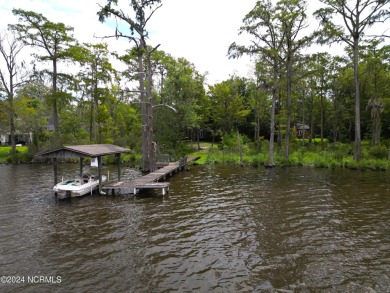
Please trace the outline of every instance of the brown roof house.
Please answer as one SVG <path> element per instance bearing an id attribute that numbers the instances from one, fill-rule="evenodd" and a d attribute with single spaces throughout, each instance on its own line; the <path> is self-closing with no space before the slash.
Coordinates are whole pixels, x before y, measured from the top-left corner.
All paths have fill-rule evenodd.
<path id="1" fill-rule="evenodd" d="M 301 123 L 297 123 L 294 128 L 295 129 L 297 138 L 309 138 L 310 136 L 310 126 Z"/>

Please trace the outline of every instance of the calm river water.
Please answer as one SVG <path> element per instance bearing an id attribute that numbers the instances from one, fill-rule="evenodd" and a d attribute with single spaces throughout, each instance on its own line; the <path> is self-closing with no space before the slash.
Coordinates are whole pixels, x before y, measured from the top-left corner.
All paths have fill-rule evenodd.
<path id="1" fill-rule="evenodd" d="M 336 169 L 291 168 L 267 170 L 260 168 L 229 166 L 193 166 L 190 171 L 180 172 L 170 179 L 171 185 L 169 197 L 137 198 L 130 195 L 104 196 L 95 195 L 64 201 L 56 200 L 52 193 L 53 175 L 51 165 L 0 166 L 0 276 L 19 276 L 14 278 L 1 277 L 0 292 L 390 292 L 390 177 L 388 172 L 365 172 Z M 60 175 L 78 174 L 76 165 L 60 165 Z M 123 177 L 140 176 L 136 171 L 126 170 Z"/>

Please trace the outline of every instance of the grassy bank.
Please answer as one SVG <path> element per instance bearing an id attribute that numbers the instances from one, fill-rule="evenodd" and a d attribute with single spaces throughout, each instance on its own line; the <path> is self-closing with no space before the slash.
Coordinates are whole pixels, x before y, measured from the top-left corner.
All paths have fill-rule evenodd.
<path id="1" fill-rule="evenodd" d="M 388 159 L 388 150 L 386 146 L 371 147 L 366 143 L 362 143 L 362 159 L 358 162 L 353 161 L 352 145 L 346 144 L 331 144 L 327 143 L 323 145 L 317 144 L 302 146 L 298 143 L 294 143 L 288 159 L 284 158 L 284 149 L 277 149 L 274 156 L 276 166 L 310 166 L 320 168 L 333 168 L 338 167 L 354 169 L 389 170 L 390 166 L 390 162 Z M 267 165 L 269 160 L 269 154 L 263 151 L 257 152 L 249 148 L 244 148 L 241 163 L 239 152 L 235 150 L 222 150 L 218 145 L 214 145 L 203 143 L 200 150 L 196 150 L 189 156 L 201 156 L 196 164 L 213 164 L 217 163 L 250 165 L 255 167 Z"/>
<path id="2" fill-rule="evenodd" d="M 28 148 L 27 146 L 20 146 L 16 148 L 16 153 L 12 154 L 11 153 L 11 147 L 9 146 L 1 146 L 0 149 L 0 164 L 15 163 L 25 163 L 31 161 L 32 157 L 29 155 Z"/>
<path id="3" fill-rule="evenodd" d="M 362 158 L 360 162 L 354 162 L 352 152 L 352 144 L 334 144 L 328 143 L 320 144 L 318 143 L 302 145 L 300 141 L 296 141 L 291 146 L 292 150 L 288 159 L 284 159 L 284 148 L 276 149 L 275 154 L 275 162 L 276 166 L 310 166 L 320 168 L 335 168 L 337 167 L 355 169 L 386 170 L 390 170 L 390 161 L 388 158 L 389 153 L 388 148 L 384 145 L 380 145 L 372 148 L 367 141 L 362 143 Z M 214 164 L 218 163 L 233 164 L 242 164 L 257 167 L 267 165 L 269 160 L 269 156 L 267 151 L 268 145 L 265 143 L 256 150 L 254 146 L 247 145 L 243 147 L 242 162 L 236 148 L 225 149 L 220 144 L 200 143 L 200 149 L 192 150 L 188 147 L 186 151 L 188 156 L 199 156 L 200 158 L 195 164 Z M 0 149 L 0 164 L 11 163 L 26 163 L 32 161 L 32 156 L 30 155 L 27 146 L 17 147 L 17 152 L 11 156 L 11 147 L 3 146 Z M 126 166 L 132 167 L 140 165 L 141 155 L 131 153 L 122 155 L 122 160 Z M 106 164 L 115 163 L 115 157 L 108 156 L 103 159 Z M 194 148 L 198 144 L 193 144 Z M 78 162 L 77 158 L 74 162 Z"/>

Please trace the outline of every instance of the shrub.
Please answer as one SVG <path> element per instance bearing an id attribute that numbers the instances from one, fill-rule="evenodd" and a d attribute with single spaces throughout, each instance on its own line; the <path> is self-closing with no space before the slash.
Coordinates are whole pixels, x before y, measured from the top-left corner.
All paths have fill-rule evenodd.
<path id="1" fill-rule="evenodd" d="M 353 169 L 357 169 L 361 166 L 359 166 L 359 162 L 354 161 L 352 157 L 347 158 L 343 159 L 343 167 L 346 168 Z"/>
<path id="2" fill-rule="evenodd" d="M 281 167 L 292 166 L 301 166 L 303 165 L 301 161 L 299 160 L 298 156 L 294 155 L 290 155 L 288 159 L 287 159 L 282 156 L 276 156 L 275 161 L 276 165 L 283 166 Z"/>
<path id="3" fill-rule="evenodd" d="M 221 143 L 218 145 L 218 149 L 226 151 L 237 152 L 239 151 L 238 146 L 237 133 L 233 132 L 231 132 L 231 133 L 223 135 Z M 247 152 L 248 150 L 248 145 L 247 145 L 250 140 L 249 139 L 246 135 L 240 134 L 240 144 L 243 152 Z"/>
<path id="4" fill-rule="evenodd" d="M 267 153 L 269 150 L 269 141 L 262 136 L 263 137 L 259 137 L 258 141 L 253 142 L 249 144 L 249 146 L 253 153 Z"/>
<path id="5" fill-rule="evenodd" d="M 207 152 L 206 163 L 212 163 L 212 164 L 217 162 L 217 157 L 216 153 L 217 151 L 213 148 L 212 148 Z"/>
<path id="6" fill-rule="evenodd" d="M 369 157 L 373 157 L 377 159 L 386 159 L 388 155 L 388 150 L 386 146 L 382 144 L 377 144 L 379 145 L 374 146 L 370 148 L 369 147 L 368 153 Z"/>
<path id="7" fill-rule="evenodd" d="M 12 153 L 9 154 L 6 159 L 8 163 L 16 163 L 14 164 L 24 163 L 32 161 L 32 155 L 27 152 L 20 153 L 17 149 L 16 152 L 12 154 Z"/>
<path id="8" fill-rule="evenodd" d="M 261 153 L 257 154 L 250 157 L 245 161 L 248 161 L 249 164 L 254 167 L 258 167 L 264 165 L 266 165 L 268 161 L 268 155 L 266 154 Z"/>

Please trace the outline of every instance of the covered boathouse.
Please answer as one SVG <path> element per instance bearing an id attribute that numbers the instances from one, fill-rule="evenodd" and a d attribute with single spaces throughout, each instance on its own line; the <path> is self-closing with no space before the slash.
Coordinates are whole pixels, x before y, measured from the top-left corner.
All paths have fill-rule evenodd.
<path id="1" fill-rule="evenodd" d="M 118 169 L 118 181 L 120 181 L 121 173 L 121 154 L 124 153 L 130 152 L 130 149 L 125 148 L 111 144 L 93 144 L 89 145 L 83 145 L 65 146 L 61 148 L 53 150 L 47 151 L 43 151 L 36 154 L 36 158 L 37 157 L 44 159 L 51 158 L 53 162 L 54 176 L 54 185 L 58 184 L 58 159 L 80 158 L 80 178 L 83 173 L 83 164 L 84 158 L 96 158 L 97 162 L 99 183 L 99 188 L 98 190 L 100 194 L 102 190 L 102 157 L 109 155 L 115 155 L 117 159 Z"/>

